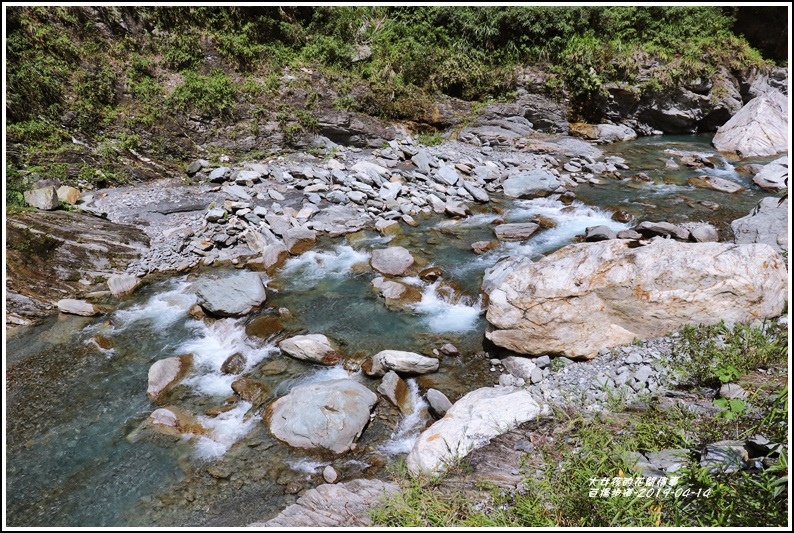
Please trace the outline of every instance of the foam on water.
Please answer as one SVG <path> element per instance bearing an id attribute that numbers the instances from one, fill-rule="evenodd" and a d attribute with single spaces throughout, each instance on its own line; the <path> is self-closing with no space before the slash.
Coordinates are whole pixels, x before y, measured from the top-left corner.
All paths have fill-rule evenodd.
<path id="1" fill-rule="evenodd" d="M 537 231 L 527 242 L 505 242 L 497 251 L 500 257 L 507 254 L 534 257 L 553 251 L 573 241 L 574 238 L 585 233 L 586 228 L 593 226 L 604 225 L 617 232 L 629 228 L 629 224 L 617 222 L 611 219 L 612 212 L 589 206 L 577 202 L 573 202 L 570 209 L 563 210 L 566 206 L 557 200 L 550 198 L 537 198 L 537 199 L 517 201 L 519 207 L 508 212 L 506 217 L 510 220 L 529 220 L 536 216 L 543 216 L 554 221 L 555 227 Z M 496 254 L 491 253 L 491 258 Z"/>
<path id="2" fill-rule="evenodd" d="M 146 319 L 156 331 L 164 331 L 181 318 L 183 318 L 190 307 L 195 304 L 197 299 L 195 295 L 185 291 L 192 285 L 183 278 L 170 283 L 171 287 L 153 296 L 143 304 L 136 305 L 126 309 L 119 309 L 113 313 L 111 318 L 115 331 L 121 331 L 132 324 Z"/>
<path id="3" fill-rule="evenodd" d="M 253 404 L 245 401 L 239 401 L 233 409 L 213 417 L 201 415 L 197 416 L 197 420 L 206 428 L 210 430 L 210 436 L 199 436 L 194 449 L 195 457 L 201 459 L 213 459 L 221 456 L 237 441 L 248 433 L 256 424 L 261 422 L 261 416 L 257 415 L 248 417 L 245 416 Z"/>
<path id="4" fill-rule="evenodd" d="M 314 250 L 308 251 L 287 261 L 281 271 L 284 278 L 289 279 L 292 284 L 299 284 L 303 286 L 312 286 L 312 283 L 328 277 L 344 277 L 350 272 L 352 266 L 358 263 L 368 262 L 370 256 L 369 252 L 358 251 L 348 245 L 340 245 L 329 251 L 318 251 Z"/>
<path id="5" fill-rule="evenodd" d="M 463 296 L 457 303 L 449 301 L 448 297 L 438 291 L 439 287 L 439 281 L 426 287 L 422 294 L 422 300 L 412 306 L 415 311 L 424 316 L 423 319 L 429 329 L 436 333 L 471 331 L 478 327 L 478 319 L 481 313 L 481 301 L 472 302 L 470 298 Z"/>
<path id="6" fill-rule="evenodd" d="M 178 353 L 192 353 L 194 357 L 194 372 L 183 382 L 200 393 L 216 396 L 231 394 L 231 384 L 238 376 L 220 373 L 221 367 L 228 357 L 239 352 L 246 358 L 245 371 L 252 368 L 271 354 L 278 353 L 278 348 L 272 345 L 257 346 L 246 336 L 242 319 L 224 318 L 207 325 L 202 321 L 194 321 L 190 323 L 195 335 L 178 346 Z"/>
<path id="7" fill-rule="evenodd" d="M 296 461 L 286 461 L 287 465 L 293 470 L 302 473 L 309 474 L 309 475 L 317 473 L 331 463 L 329 462 L 312 461 L 307 459 L 301 459 Z"/>
<path id="8" fill-rule="evenodd" d="M 427 414 L 428 404 L 421 396 L 415 379 L 407 379 L 406 383 L 408 387 L 409 394 L 413 402 L 414 407 L 414 411 L 410 414 L 402 418 L 395 429 L 392 433 L 388 441 L 381 445 L 380 450 L 389 455 L 406 454 L 410 452 L 419 436 L 426 423 L 428 415 Z"/>

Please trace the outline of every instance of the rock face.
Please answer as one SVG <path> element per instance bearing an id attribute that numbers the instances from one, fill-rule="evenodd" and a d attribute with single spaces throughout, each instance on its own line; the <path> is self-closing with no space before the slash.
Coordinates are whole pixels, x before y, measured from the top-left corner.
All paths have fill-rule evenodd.
<path id="1" fill-rule="evenodd" d="M 241 316 L 246 314 L 256 307 L 263 304 L 266 299 L 266 294 L 262 279 L 259 274 L 252 272 L 245 272 L 219 280 L 204 280 L 199 282 L 197 292 L 198 302 L 204 310 L 210 314 L 218 316 Z"/>
<path id="2" fill-rule="evenodd" d="M 279 342 L 279 348 L 289 355 L 298 359 L 329 365 L 334 365 L 340 360 L 340 356 L 331 344 L 330 340 L 325 335 L 317 334 L 296 336 Z"/>
<path id="3" fill-rule="evenodd" d="M 413 374 L 424 374 L 438 371 L 439 361 L 436 359 L 428 357 L 412 352 L 393 350 L 384 350 L 371 357 L 362 365 L 362 369 L 368 376 L 382 376 L 387 372 L 392 370 L 398 373 Z"/>
<path id="4" fill-rule="evenodd" d="M 718 129 L 712 141 L 716 149 L 722 152 L 733 153 L 740 157 L 770 156 L 786 151 L 788 146 L 788 134 L 789 128 L 786 96 L 778 91 L 769 91 L 749 101 L 736 115 Z"/>
<path id="5" fill-rule="evenodd" d="M 157 404 L 161 404 L 169 391 L 179 383 L 185 376 L 192 366 L 193 358 L 193 354 L 185 354 L 178 357 L 172 357 L 156 361 L 150 368 L 148 374 L 148 382 L 147 395 L 151 401 Z"/>
<path id="6" fill-rule="evenodd" d="M 510 177 L 503 182 L 504 195 L 515 198 L 531 198 L 541 196 L 546 196 L 559 187 L 561 182 L 552 174 L 544 170 L 535 170 L 531 171 L 525 171 Z"/>
<path id="7" fill-rule="evenodd" d="M 289 394 L 276 400 L 267 408 L 266 419 L 274 436 L 292 446 L 298 448 L 323 449 L 339 454 L 354 449 L 354 442 L 361 434 L 369 421 L 371 410 L 377 400 L 377 395 L 361 384 L 351 379 L 342 379 L 295 386 Z"/>
<path id="8" fill-rule="evenodd" d="M 780 190 L 788 188 L 787 180 L 789 175 L 788 166 L 788 155 L 766 164 L 753 178 L 754 183 L 763 189 L 774 191 Z"/>
<path id="9" fill-rule="evenodd" d="M 55 186 L 49 186 L 41 188 L 27 191 L 24 192 L 24 199 L 29 205 L 37 208 L 37 209 L 49 211 L 57 209 L 60 205 Z"/>
<path id="10" fill-rule="evenodd" d="M 788 199 L 782 200 L 776 197 L 768 197 L 761 200 L 757 206 L 746 216 L 733 221 L 731 227 L 735 236 L 735 242 L 739 244 L 746 243 L 765 243 L 780 251 L 788 249 L 788 215 L 789 203 Z"/>
<path id="11" fill-rule="evenodd" d="M 296 527 L 307 528 L 330 527 L 368 527 L 372 525 L 369 516 L 369 509 L 379 503 L 381 499 L 396 493 L 400 489 L 396 484 L 384 482 L 376 479 L 357 479 L 349 482 L 337 484 L 323 484 L 309 490 L 299 498 L 295 504 L 291 505 L 269 521 L 249 524 L 249 527 L 291 528 Z"/>
<path id="12" fill-rule="evenodd" d="M 488 444 L 491 438 L 506 432 L 520 424 L 535 418 L 541 413 L 541 409 L 528 391 L 511 387 L 485 387 L 466 394 L 449 409 L 444 417 L 422 433 L 406 459 L 407 468 L 414 474 L 436 472 L 475 449 Z"/>
<path id="13" fill-rule="evenodd" d="M 371 257 L 371 266 L 377 271 L 387 275 L 400 276 L 406 273 L 406 272 L 414 262 L 414 258 L 407 249 L 398 246 L 384 249 L 373 250 Z"/>
<path id="14" fill-rule="evenodd" d="M 485 335 L 496 344 L 519 353 L 535 355 L 551 354 L 588 359 L 595 357 L 600 349 L 667 334 L 687 324 L 714 324 L 721 320 L 740 323 L 780 314 L 786 297 L 787 271 L 781 256 L 768 245 L 737 245 L 721 243 L 682 243 L 666 239 L 656 239 L 646 246 L 630 248 L 628 242 L 622 240 L 570 245 L 534 263 L 525 263 L 505 275 L 500 285 L 491 291 L 487 319 L 494 327 Z"/>

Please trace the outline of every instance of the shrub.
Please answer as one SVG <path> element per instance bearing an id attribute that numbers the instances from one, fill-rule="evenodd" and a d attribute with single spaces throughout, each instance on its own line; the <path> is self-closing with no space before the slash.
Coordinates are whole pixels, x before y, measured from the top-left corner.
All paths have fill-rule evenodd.
<path id="1" fill-rule="evenodd" d="M 214 115 L 229 116 L 234 106 L 234 100 L 236 96 L 236 91 L 232 82 L 225 73 L 219 70 L 214 70 L 205 77 L 191 71 L 185 72 L 183 81 L 174 90 L 168 98 L 169 103 L 184 112 L 196 112 L 205 116 Z"/>

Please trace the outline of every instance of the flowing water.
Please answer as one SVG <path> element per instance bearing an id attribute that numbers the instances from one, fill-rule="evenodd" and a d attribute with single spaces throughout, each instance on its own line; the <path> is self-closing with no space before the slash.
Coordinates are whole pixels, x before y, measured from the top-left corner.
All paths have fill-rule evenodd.
<path id="1" fill-rule="evenodd" d="M 388 475 L 384 466 L 405 455 L 430 419 L 419 389 L 438 388 L 453 401 L 470 390 L 495 383 L 483 344 L 486 324 L 479 289 L 484 270 L 506 255 L 522 255 L 537 259 L 571 242 L 589 226 L 606 225 L 617 231 L 633 225 L 611 220 L 618 208 L 648 220 L 712 221 L 724 232 L 726 221 L 746 215 L 764 194 L 709 147 L 709 136 L 667 136 L 608 146 L 606 152 L 626 158 L 631 173 L 644 172 L 651 180 L 637 183 L 601 178 L 602 184 L 578 186 L 576 201 L 568 207 L 554 197 L 516 201 L 493 195 L 493 201 L 465 220 L 430 217 L 396 237 L 382 237 L 370 231 L 320 243 L 315 250 L 291 259 L 268 281 L 267 316 L 284 307 L 290 313 L 279 318 L 285 332 L 323 333 L 335 340 L 347 360 L 334 367 L 322 367 L 284 357 L 271 339 L 245 333 L 256 316 L 203 322 L 190 317 L 187 310 L 197 301 L 191 290 L 200 273 L 152 282 L 105 317 L 87 319 L 60 315 L 10 336 L 6 345 L 7 407 L 7 524 L 13 526 L 238 526 L 267 518 L 296 499 L 296 493 L 321 483 L 321 471 L 332 463 L 345 479 Z M 379 381 L 367 378 L 356 368 L 366 357 L 386 348 L 430 353 L 448 341 L 460 348 L 461 357 L 443 357 L 437 373 L 407 380 L 416 411 L 403 417 L 383 399 L 354 451 L 339 457 L 292 449 L 272 437 L 262 420 L 261 409 L 246 402 L 227 404 L 236 375 L 223 374 L 220 367 L 229 356 L 240 352 L 246 359 L 244 373 L 264 383 L 270 392 L 267 403 L 299 384 L 350 377 L 375 390 Z M 139 429 L 154 407 L 146 395 L 148 368 L 158 359 L 193 353 L 194 367 L 169 400 L 192 414 L 208 431 L 200 436 L 174 438 Z M 376 275 L 367 265 L 372 250 L 392 245 L 408 247 L 422 268 L 439 267 L 442 279 L 428 283 L 415 276 L 403 280 L 421 292 L 421 301 L 402 308 L 387 307 L 370 284 Z M 512 223 L 524 221 L 542 216 L 547 227 L 523 243 L 505 243 L 480 257 L 471 253 L 471 242 L 493 239 L 492 222 L 499 218 Z M 747 190 L 733 195 L 688 186 L 687 179 L 706 173 L 742 184 Z M 664 163 L 679 151 L 697 152 L 719 161 L 716 169 L 667 168 Z M 722 205 L 716 212 L 697 203 L 705 199 Z"/>

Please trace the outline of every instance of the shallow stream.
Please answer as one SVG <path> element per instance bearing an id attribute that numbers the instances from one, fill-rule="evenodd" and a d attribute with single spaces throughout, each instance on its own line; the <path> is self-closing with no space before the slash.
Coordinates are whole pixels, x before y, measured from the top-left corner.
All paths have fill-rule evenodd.
<path id="1" fill-rule="evenodd" d="M 333 464 L 345 480 L 363 476 L 387 476 L 387 466 L 405 455 L 430 418 L 419 391 L 434 386 L 454 401 L 468 391 L 497 382 L 483 344 L 486 324 L 479 289 L 483 271 L 505 255 L 523 255 L 537 259 L 571 242 L 590 226 L 605 224 L 617 231 L 634 225 L 611 220 L 615 210 L 624 210 L 643 220 L 678 222 L 711 221 L 726 239 L 729 221 L 747 214 L 765 193 L 753 185 L 749 175 L 736 172 L 732 163 L 713 153 L 709 136 L 663 136 L 606 146 L 605 153 L 623 157 L 631 169 L 625 175 L 645 172 L 651 181 L 631 182 L 600 177 L 601 184 L 579 184 L 574 204 L 567 206 L 556 199 L 512 200 L 496 195 L 467 219 L 453 220 L 439 215 L 423 219 L 415 229 L 404 225 L 402 235 L 385 238 L 372 231 L 320 242 L 314 250 L 293 258 L 268 281 L 268 301 L 261 315 L 273 316 L 285 333 L 272 337 L 254 335 L 256 316 L 203 322 L 190 317 L 186 311 L 196 302 L 190 288 L 199 276 L 224 274 L 216 270 L 176 276 L 146 285 L 108 315 L 92 319 L 61 315 L 11 335 L 6 344 L 7 406 L 7 522 L 9 526 L 239 526 L 269 518 L 296 499 L 301 491 L 321 483 L 323 466 Z M 357 371 L 357 364 L 383 348 L 430 353 L 449 341 L 460 349 L 460 357 L 442 357 L 438 373 L 408 380 L 417 410 L 406 418 L 382 399 L 356 450 L 337 458 L 290 448 L 271 436 L 258 409 L 243 401 L 213 417 L 202 413 L 225 405 L 235 376 L 221 373 L 220 366 L 232 353 L 246 356 L 245 374 L 264 382 L 271 391 L 267 403 L 299 384 L 350 376 L 374 390 L 380 382 Z M 209 435 L 178 440 L 137 431 L 154 408 L 146 395 L 148 369 L 156 360 L 193 352 L 194 369 L 172 395 L 171 402 L 195 414 Z M 370 285 L 376 274 L 368 266 L 371 250 L 392 245 L 408 247 L 422 268 L 437 267 L 444 273 L 440 281 L 426 283 L 417 276 L 404 279 L 422 293 L 421 301 L 406 308 L 389 308 Z M 325 334 L 339 345 L 347 360 L 332 368 L 286 358 L 274 345 L 277 340 L 295 332 Z M 522 243 L 504 243 L 482 256 L 471 253 L 471 242 L 493 239 L 492 221 L 522 222 L 539 216 L 552 223 Z M 742 184 L 747 190 L 733 194 L 693 188 L 686 180 L 705 173 Z M 666 168 L 665 163 L 680 150 L 713 157 L 717 169 Z M 700 200 L 720 204 L 716 211 L 701 205 Z M 275 317 L 277 308 L 288 308 L 290 316 Z"/>

